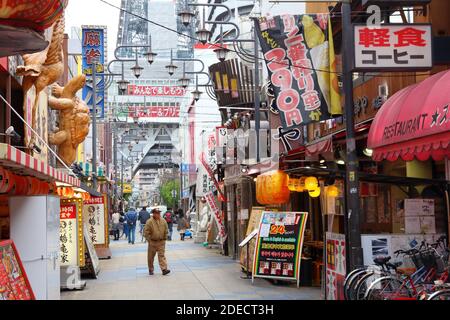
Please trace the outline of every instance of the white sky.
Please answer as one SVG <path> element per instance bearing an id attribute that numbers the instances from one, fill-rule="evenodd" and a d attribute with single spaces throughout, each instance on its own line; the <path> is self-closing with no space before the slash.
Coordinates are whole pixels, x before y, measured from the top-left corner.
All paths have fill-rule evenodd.
<path id="1" fill-rule="evenodd" d="M 98 0 L 70 0 L 65 12 L 66 22 L 66 32 L 70 37 L 71 33 L 71 27 L 81 27 L 81 25 L 107 25 L 108 43 L 108 59 L 111 59 L 116 46 L 117 34 L 120 10 L 112 7 Z M 107 2 L 119 7 L 120 7 L 121 0 L 107 0 Z"/>

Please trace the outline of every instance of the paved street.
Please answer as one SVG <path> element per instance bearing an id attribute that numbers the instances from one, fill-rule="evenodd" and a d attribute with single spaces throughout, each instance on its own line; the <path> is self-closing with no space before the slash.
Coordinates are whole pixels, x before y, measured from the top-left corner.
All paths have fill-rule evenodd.
<path id="1" fill-rule="evenodd" d="M 117 242 L 111 241 L 112 258 L 108 260 L 100 260 L 100 272 L 96 280 L 87 280 L 86 288 L 81 291 L 67 291 L 61 292 L 61 299 L 81 299 L 85 300 L 100 299 L 173 299 L 177 300 L 224 299 L 285 299 L 289 300 L 296 299 L 305 300 L 320 299 L 320 288 L 296 288 L 294 284 L 290 286 L 284 285 L 274 285 L 263 279 L 255 279 L 255 283 L 251 285 L 251 280 L 239 279 L 242 274 L 239 264 L 228 257 L 222 256 L 214 249 L 208 249 L 190 239 L 183 242 L 178 240 L 178 234 L 174 234 L 176 241 L 168 242 L 167 249 L 167 256 L 171 273 L 167 276 L 162 276 L 155 258 L 155 272 L 154 276 L 149 276 L 146 259 L 147 245 L 139 242 L 134 245 L 130 245 L 124 240 Z M 136 237 L 140 239 L 139 232 Z"/>

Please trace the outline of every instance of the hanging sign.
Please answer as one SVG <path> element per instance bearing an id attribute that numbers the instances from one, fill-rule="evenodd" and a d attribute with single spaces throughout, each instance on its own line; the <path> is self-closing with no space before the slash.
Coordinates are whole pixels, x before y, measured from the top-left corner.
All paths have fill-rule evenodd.
<path id="1" fill-rule="evenodd" d="M 94 245 L 106 245 L 107 243 L 108 229 L 106 224 L 108 220 L 107 218 L 106 205 L 106 196 L 97 197 L 91 196 L 90 200 L 84 201 L 83 212 L 83 218 L 88 229 L 88 234 L 91 240 Z"/>
<path id="2" fill-rule="evenodd" d="M 104 118 L 105 112 L 105 77 L 104 75 L 105 69 L 104 65 L 106 60 L 105 56 L 106 42 L 106 27 L 102 26 L 82 26 L 82 72 L 87 75 L 87 77 L 91 78 L 95 59 L 97 61 L 96 76 L 96 83 L 97 89 L 95 106 L 96 104 L 96 114 L 98 118 Z M 92 82 L 87 82 L 83 89 L 82 96 L 83 99 L 89 106 L 92 113 L 93 95 Z"/>
<path id="3" fill-rule="evenodd" d="M 259 233 L 256 242 L 255 258 L 253 260 L 253 277 L 285 279 L 297 280 L 297 286 L 300 280 L 300 260 L 303 244 L 303 237 L 308 213 L 304 212 L 278 212 L 264 211 L 261 216 L 261 220 L 259 226 Z"/>
<path id="4" fill-rule="evenodd" d="M 342 114 L 337 75 L 333 39 L 328 14 L 306 15 L 286 15 L 271 17 L 261 17 L 257 26 L 260 46 L 261 46 L 269 73 L 278 112 L 284 129 L 291 128 L 328 119 L 333 115 Z"/>
<path id="5" fill-rule="evenodd" d="M 222 245 L 226 239 L 227 236 L 223 220 L 221 216 L 220 211 L 215 201 L 213 192 L 208 192 L 205 196 L 205 198 L 210 208 L 213 213 L 214 220 L 216 221 L 219 231 L 220 241 Z"/>
<path id="6" fill-rule="evenodd" d="M 308 213 L 304 212 L 276 212 L 264 211 L 261 217 L 253 265 L 252 277 L 272 278 L 289 280 L 297 280 L 297 285 L 299 285 L 300 273 L 300 261 L 303 244 L 304 232 L 307 219 Z"/>
<path id="7" fill-rule="evenodd" d="M 8 240 L 0 242 L 0 300 L 34 300 L 35 298 L 33 291 L 29 282 L 24 268 L 22 264 L 16 248 L 12 240 Z"/>
<path id="8" fill-rule="evenodd" d="M 60 262 L 61 266 L 84 266 L 83 226 L 82 217 L 83 204 L 81 199 L 73 198 L 75 199 L 62 199 L 60 207 Z"/>
<path id="9" fill-rule="evenodd" d="M 383 24 L 379 26 L 354 25 L 355 70 L 360 71 L 368 71 L 372 70 L 381 71 L 422 70 L 431 69 L 433 65 L 432 52 L 432 32 L 430 24 Z"/>

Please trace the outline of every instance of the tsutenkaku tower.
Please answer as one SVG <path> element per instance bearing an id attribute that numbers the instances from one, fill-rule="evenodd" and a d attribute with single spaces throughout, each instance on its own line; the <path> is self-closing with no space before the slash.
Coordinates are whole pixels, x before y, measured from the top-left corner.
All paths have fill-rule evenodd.
<path id="1" fill-rule="evenodd" d="M 121 6 L 122 10 L 120 14 L 117 38 L 117 46 L 124 45 L 144 45 L 148 44 L 149 34 L 148 23 L 140 17 L 148 19 L 148 0 L 121 0 Z M 135 49 L 122 49 L 119 53 L 120 57 L 125 58 L 134 58 Z"/>

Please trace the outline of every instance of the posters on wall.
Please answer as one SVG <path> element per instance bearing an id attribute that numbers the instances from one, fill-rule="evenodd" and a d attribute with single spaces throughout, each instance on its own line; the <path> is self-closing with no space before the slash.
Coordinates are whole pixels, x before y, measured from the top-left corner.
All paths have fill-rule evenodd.
<path id="1" fill-rule="evenodd" d="M 421 233 L 432 234 L 436 233 L 435 214 L 435 206 L 434 199 L 405 199 L 404 202 L 405 229 L 405 233 L 410 234 Z"/>
<path id="2" fill-rule="evenodd" d="M 254 238 L 248 243 L 249 254 L 248 256 L 249 260 L 247 264 L 247 246 L 245 246 L 241 249 L 240 262 L 242 267 L 246 272 L 247 265 L 251 268 L 253 264 L 254 253 L 255 249 L 256 239 Z M 259 228 L 259 223 L 261 219 L 262 212 L 264 211 L 264 207 L 253 207 L 251 211 L 250 217 L 247 228 L 246 233 L 246 237 L 250 235 L 254 230 Z"/>
<path id="3" fill-rule="evenodd" d="M 300 273 L 300 261 L 303 243 L 305 227 L 308 213 L 304 212 L 276 212 L 264 211 L 261 216 L 259 227 L 259 231 L 256 242 L 256 248 L 254 257 L 252 277 L 258 277 L 297 280 L 297 285 L 299 285 Z"/>
<path id="4" fill-rule="evenodd" d="M 16 248 L 12 240 L 0 241 L 0 300 L 34 300 L 35 298 L 34 294 L 22 264 Z"/>
<path id="5" fill-rule="evenodd" d="M 84 201 L 83 212 L 83 216 L 84 222 L 87 226 L 88 230 L 88 234 L 91 240 L 94 245 L 103 245 L 107 244 L 107 222 L 106 215 L 107 217 L 106 208 L 106 196 L 97 197 L 93 196 L 88 200 Z"/>
<path id="6" fill-rule="evenodd" d="M 82 213 L 83 207 L 83 203 L 81 199 L 76 198 L 72 199 L 62 199 L 60 206 L 60 262 L 61 266 L 84 266 L 84 260 L 83 225 Z"/>
<path id="7" fill-rule="evenodd" d="M 342 113 L 336 68 L 333 39 L 328 14 L 306 15 L 285 15 L 270 17 L 262 17 L 257 25 L 260 45 L 263 51 L 276 101 L 276 108 L 279 113 L 283 128 L 288 129 L 313 122 L 325 120 L 336 114 Z"/>
<path id="8" fill-rule="evenodd" d="M 346 273 L 346 266 L 345 235 L 328 232 L 326 234 L 326 300 L 344 300 L 344 284 Z"/>

